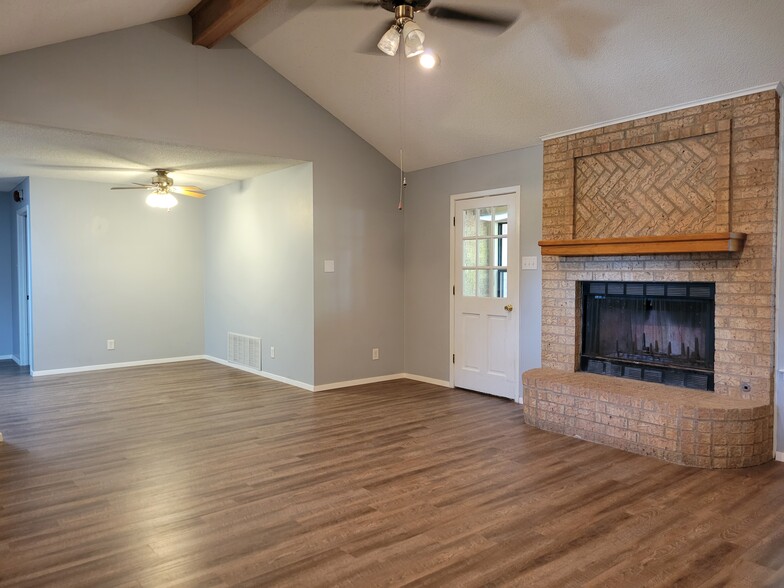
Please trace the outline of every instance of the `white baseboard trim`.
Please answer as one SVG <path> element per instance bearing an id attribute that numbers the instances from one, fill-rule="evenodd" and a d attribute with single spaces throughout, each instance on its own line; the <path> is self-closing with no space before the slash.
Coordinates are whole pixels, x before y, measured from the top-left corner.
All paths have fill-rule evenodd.
<path id="1" fill-rule="evenodd" d="M 315 392 L 325 391 L 348 387 L 382 382 L 406 378 L 405 374 L 400 373 L 394 374 L 347 381 L 337 382 L 315 386 Z"/>
<path id="2" fill-rule="evenodd" d="M 211 356 L 204 356 L 205 359 L 224 366 L 243 371 L 256 375 L 312 392 L 314 391 L 314 386 L 309 384 L 271 373 L 261 370 L 256 370 L 252 368 L 232 363 L 222 359 Z"/>
<path id="3" fill-rule="evenodd" d="M 13 359 L 13 355 L 0 355 L 0 360 L 9 360 Z"/>
<path id="4" fill-rule="evenodd" d="M 18 356 L 14 355 L 10 356 L 10 357 L 17 365 L 21 366 L 21 360 Z"/>
<path id="5" fill-rule="evenodd" d="M 407 373 L 402 375 L 404 378 L 424 383 L 445 387 L 450 388 L 452 387 L 448 381 L 412 374 Z"/>
<path id="6" fill-rule="evenodd" d="M 319 385 L 313 385 L 261 370 L 256 370 L 252 368 L 231 363 L 225 360 L 212 356 L 204 356 L 203 358 L 218 364 L 235 369 L 239 370 L 293 386 L 311 392 L 319 392 L 354 386 L 377 383 L 399 379 L 409 379 L 422 382 L 446 387 L 450 387 L 449 383 L 445 381 L 421 376 L 403 373 L 393 374 L 368 378 L 337 382 Z"/>
<path id="7" fill-rule="evenodd" d="M 777 461 L 784 462 L 784 452 L 779 452 L 777 451 L 775 455 L 776 462 Z"/>
<path id="8" fill-rule="evenodd" d="M 35 370 L 30 373 L 35 377 L 42 376 L 69 374 L 132 367 L 145 366 L 207 359 L 205 355 L 196 355 L 192 356 L 187 356 L 135 361 L 74 367 L 68 368 L 45 370 Z"/>

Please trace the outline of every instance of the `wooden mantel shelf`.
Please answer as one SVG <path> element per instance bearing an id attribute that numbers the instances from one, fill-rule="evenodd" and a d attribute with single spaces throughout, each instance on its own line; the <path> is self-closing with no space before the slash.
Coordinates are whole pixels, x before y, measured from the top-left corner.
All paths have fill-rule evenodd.
<path id="1" fill-rule="evenodd" d="M 711 233 L 615 238 L 586 239 L 582 240 L 539 240 L 542 255 L 568 256 L 640 255 L 706 252 L 734 252 L 742 250 L 746 237 L 745 233 L 726 232 L 728 233 Z"/>

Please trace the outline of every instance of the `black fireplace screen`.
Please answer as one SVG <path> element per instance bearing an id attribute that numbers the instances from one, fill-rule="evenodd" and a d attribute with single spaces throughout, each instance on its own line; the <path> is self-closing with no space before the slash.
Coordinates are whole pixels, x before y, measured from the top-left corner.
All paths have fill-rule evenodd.
<path id="1" fill-rule="evenodd" d="M 714 322 L 714 285 L 703 283 L 640 283 L 584 282 L 583 287 L 583 334 L 581 360 L 581 370 L 705 390 L 713 390 Z"/>

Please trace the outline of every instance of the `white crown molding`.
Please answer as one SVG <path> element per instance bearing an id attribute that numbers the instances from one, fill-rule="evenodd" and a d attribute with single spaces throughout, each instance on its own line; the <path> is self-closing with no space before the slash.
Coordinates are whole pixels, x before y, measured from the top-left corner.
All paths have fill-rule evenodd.
<path id="1" fill-rule="evenodd" d="M 740 97 L 766 91 L 775 90 L 780 96 L 784 95 L 784 84 L 780 81 L 778 82 L 759 86 L 725 94 L 679 104 L 640 113 L 606 121 L 541 136 L 540 141 L 545 141 L 609 126 L 636 120 L 642 118 L 663 114 L 675 111 Z"/>
<path id="2" fill-rule="evenodd" d="M 208 359 L 202 355 L 195 355 L 193 356 L 187 356 L 136 361 L 75 367 L 58 369 L 44 370 L 35 370 L 30 373 L 33 377 L 79 373 L 113 369 L 153 365 Z"/>

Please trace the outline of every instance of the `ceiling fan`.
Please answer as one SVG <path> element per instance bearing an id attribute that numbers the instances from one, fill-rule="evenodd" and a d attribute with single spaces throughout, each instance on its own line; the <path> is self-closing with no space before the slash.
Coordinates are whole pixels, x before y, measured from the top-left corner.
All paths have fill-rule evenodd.
<path id="1" fill-rule="evenodd" d="M 139 190 L 144 189 L 151 192 L 146 199 L 146 204 L 152 207 L 169 209 L 177 205 L 178 201 L 174 194 L 178 194 L 202 199 L 205 195 L 200 187 L 194 186 L 175 186 L 172 178 L 168 175 L 170 172 L 164 169 L 154 169 L 156 175 L 152 178 L 150 184 L 144 184 L 134 183 L 134 186 L 111 187 L 112 190 Z"/>
<path id="2" fill-rule="evenodd" d="M 425 36 L 421 28 L 414 20 L 416 13 L 423 13 L 433 18 L 453 21 L 465 24 L 478 25 L 504 30 L 516 22 L 518 16 L 487 10 L 474 10 L 470 11 L 443 6 L 430 7 L 431 0 L 347 0 L 350 5 L 384 9 L 394 14 L 394 21 L 387 31 L 384 24 L 385 31 L 377 44 L 378 49 L 390 56 L 396 55 L 402 39 L 406 57 L 414 57 L 425 52 L 424 44 Z"/>

